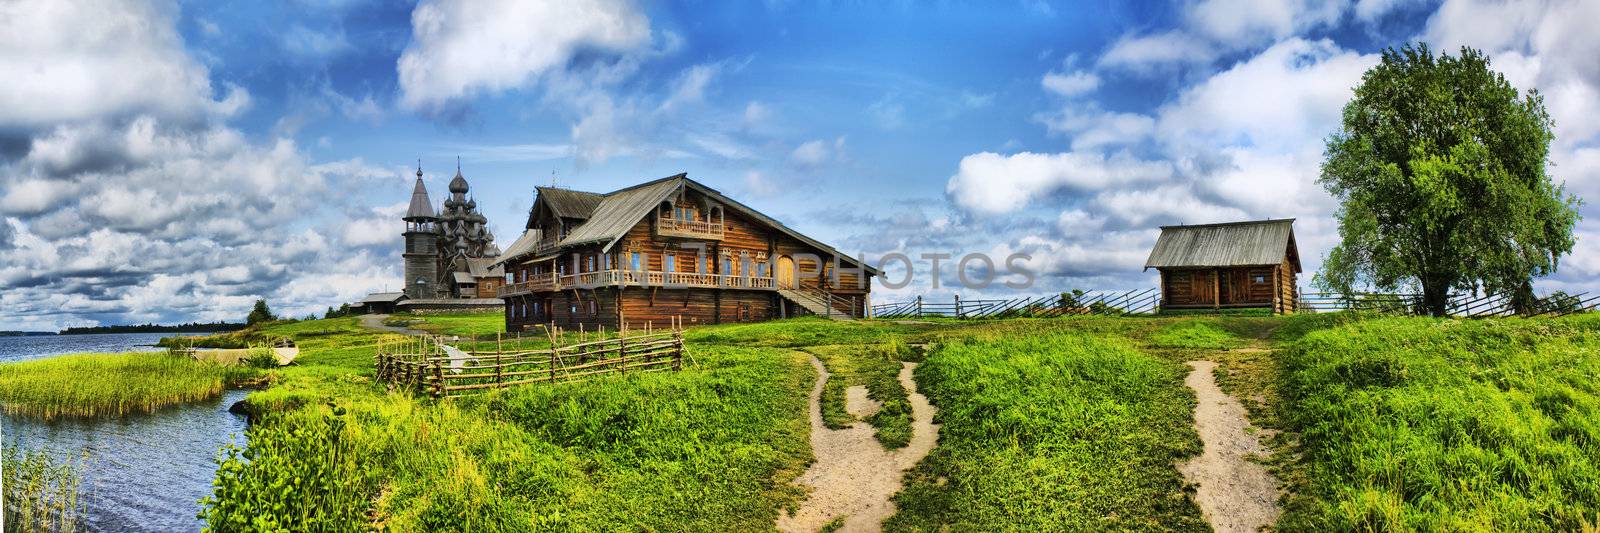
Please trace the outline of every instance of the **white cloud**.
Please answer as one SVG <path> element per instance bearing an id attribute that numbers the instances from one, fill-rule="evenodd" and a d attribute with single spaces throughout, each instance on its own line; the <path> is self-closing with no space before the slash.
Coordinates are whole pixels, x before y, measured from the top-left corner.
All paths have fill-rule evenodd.
<path id="1" fill-rule="evenodd" d="M 1097 153 L 1070 153 L 1043 154 L 1027 152 L 1009 155 L 985 152 L 966 156 L 961 160 L 958 171 L 948 182 L 946 192 L 957 206 L 987 214 L 1010 213 L 1025 207 L 1036 198 L 1065 190 L 1078 191 L 1091 191 L 1105 188 L 1163 181 L 1173 175 L 1173 167 L 1166 162 L 1142 161 L 1124 157 L 1109 158 Z"/>
<path id="2" fill-rule="evenodd" d="M 1093 91 L 1100 86 L 1100 78 L 1092 72 L 1077 71 L 1069 73 L 1049 72 L 1041 80 L 1042 87 L 1051 92 L 1064 97 L 1072 97 Z"/>
<path id="3" fill-rule="evenodd" d="M 1127 35 L 1116 41 L 1108 51 L 1099 58 L 1097 65 L 1103 68 L 1119 68 L 1140 72 L 1166 65 L 1200 63 L 1210 62 L 1219 54 L 1212 46 L 1192 36 L 1178 30 L 1150 35 Z"/>
<path id="4" fill-rule="evenodd" d="M 776 184 L 763 173 L 757 170 L 749 170 L 744 176 L 743 183 L 745 190 L 753 196 L 761 197 L 770 196 L 776 193 L 780 190 Z"/>
<path id="5" fill-rule="evenodd" d="M 805 142 L 795 148 L 790 155 L 790 159 L 793 163 L 802 168 L 815 168 L 842 158 L 845 145 L 845 137 L 839 137 L 830 142 L 819 139 Z"/>
<path id="6" fill-rule="evenodd" d="M 1338 127 L 1343 105 L 1348 101 L 1365 70 L 1376 63 L 1378 57 L 1345 51 L 1330 41 L 1309 41 L 1293 38 L 1276 44 L 1260 53 L 1188 89 L 1173 103 L 1163 107 L 1159 113 L 1158 134 L 1174 144 L 1232 144 L 1271 148 L 1297 148 L 1306 142 L 1318 142 Z"/>
<path id="7" fill-rule="evenodd" d="M 756 130 L 766 125 L 773 115 L 772 110 L 767 105 L 757 101 L 752 101 L 747 104 L 742 113 L 741 118 L 741 128 L 747 130 Z"/>
<path id="8" fill-rule="evenodd" d="M 44 127 L 63 122 L 147 113 L 165 119 L 193 121 L 234 113 L 249 101 L 242 89 L 233 88 L 228 97 L 215 102 L 207 68 L 184 53 L 182 38 L 171 24 L 145 24 L 150 20 L 171 20 L 174 8 L 161 3 L 131 2 L 96 3 L 60 1 L 8 2 L 0 7 L 0 74 L 5 83 L 0 89 L 0 126 Z"/>
<path id="9" fill-rule="evenodd" d="M 402 106 L 413 109 L 426 109 L 476 94 L 489 93 L 524 87 L 546 71 L 563 68 L 577 51 L 588 49 L 621 52 L 647 45 L 650 37 L 649 19 L 626 0 L 575 0 L 559 2 L 428 0 L 418 5 L 412 15 L 412 39 L 397 64 Z"/>
<path id="10" fill-rule="evenodd" d="M 660 106 L 662 110 L 669 110 L 686 105 L 702 103 L 708 88 L 717 75 L 721 72 L 723 63 L 714 63 L 698 64 L 684 70 L 671 85 L 672 89 L 669 95 Z"/>

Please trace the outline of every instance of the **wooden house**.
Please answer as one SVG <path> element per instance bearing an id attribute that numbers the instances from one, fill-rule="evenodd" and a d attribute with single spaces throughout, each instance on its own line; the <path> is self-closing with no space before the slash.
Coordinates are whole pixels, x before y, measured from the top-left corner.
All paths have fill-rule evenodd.
<path id="1" fill-rule="evenodd" d="M 1293 312 L 1298 298 L 1296 276 L 1302 271 L 1292 225 L 1293 219 L 1271 220 L 1198 225 L 1163 226 L 1161 234 L 1145 265 L 1145 269 L 1155 268 L 1159 271 L 1163 309 L 1268 307 L 1277 312 Z"/>
<path id="2" fill-rule="evenodd" d="M 508 279 L 496 292 L 504 300 L 507 331 L 521 331 L 534 324 L 643 328 L 650 324 L 663 327 L 675 318 L 688 325 L 754 321 L 810 314 L 835 317 L 861 317 L 869 305 L 870 279 L 877 271 L 848 256 L 706 186 L 680 174 L 603 194 L 539 186 L 523 234 L 502 254 L 494 266 L 503 266 Z"/>

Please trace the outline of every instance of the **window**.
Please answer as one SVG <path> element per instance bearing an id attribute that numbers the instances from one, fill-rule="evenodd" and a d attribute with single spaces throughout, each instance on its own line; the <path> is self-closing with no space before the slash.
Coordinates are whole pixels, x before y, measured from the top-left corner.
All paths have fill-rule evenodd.
<path id="1" fill-rule="evenodd" d="M 587 271 L 592 271 L 596 270 L 595 265 L 596 259 L 594 255 L 586 256 L 586 263 Z"/>
<path id="2" fill-rule="evenodd" d="M 638 252 L 632 252 L 631 255 L 631 270 L 636 271 L 641 270 L 641 254 Z"/>
<path id="3" fill-rule="evenodd" d="M 588 310 L 590 315 L 594 316 L 598 314 L 598 309 L 596 300 L 590 300 L 588 303 Z"/>
<path id="4" fill-rule="evenodd" d="M 608 253 L 604 255 L 604 270 L 610 270 L 614 269 L 613 264 L 613 258 L 612 254 Z"/>
<path id="5" fill-rule="evenodd" d="M 710 258 L 706 255 L 702 254 L 698 256 L 697 268 L 699 273 L 709 273 L 710 269 Z"/>
<path id="6" fill-rule="evenodd" d="M 1267 283 L 1267 276 L 1263 274 L 1253 274 L 1252 277 L 1252 282 L 1258 284 Z"/>
<path id="7" fill-rule="evenodd" d="M 757 276 L 762 277 L 768 277 L 768 263 L 763 262 L 756 264 Z"/>
<path id="8" fill-rule="evenodd" d="M 730 256 L 724 256 L 722 261 L 721 270 L 721 274 L 728 275 L 733 274 L 732 267 L 732 260 Z"/>
<path id="9" fill-rule="evenodd" d="M 663 260 L 664 265 L 663 270 L 665 272 L 675 272 L 675 255 L 669 253 L 664 255 Z"/>

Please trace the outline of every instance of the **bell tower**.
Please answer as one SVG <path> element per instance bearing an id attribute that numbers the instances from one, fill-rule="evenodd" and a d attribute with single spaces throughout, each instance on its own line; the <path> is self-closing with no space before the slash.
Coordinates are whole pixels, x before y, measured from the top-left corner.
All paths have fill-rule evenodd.
<path id="1" fill-rule="evenodd" d="M 433 299 L 439 294 L 439 266 L 437 245 L 439 237 L 437 225 L 438 221 L 422 179 L 423 174 L 419 162 L 414 189 L 407 212 L 403 219 L 407 227 L 403 234 L 405 242 L 404 259 L 404 294 L 411 299 Z"/>

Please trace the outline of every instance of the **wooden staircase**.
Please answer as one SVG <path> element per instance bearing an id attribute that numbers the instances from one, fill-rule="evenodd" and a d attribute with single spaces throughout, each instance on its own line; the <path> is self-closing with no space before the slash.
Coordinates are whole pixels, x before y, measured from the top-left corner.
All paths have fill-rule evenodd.
<path id="1" fill-rule="evenodd" d="M 829 295 L 813 289 L 780 289 L 776 292 L 784 298 L 817 316 L 843 321 L 854 320 L 848 311 L 843 311 L 829 306 Z"/>

